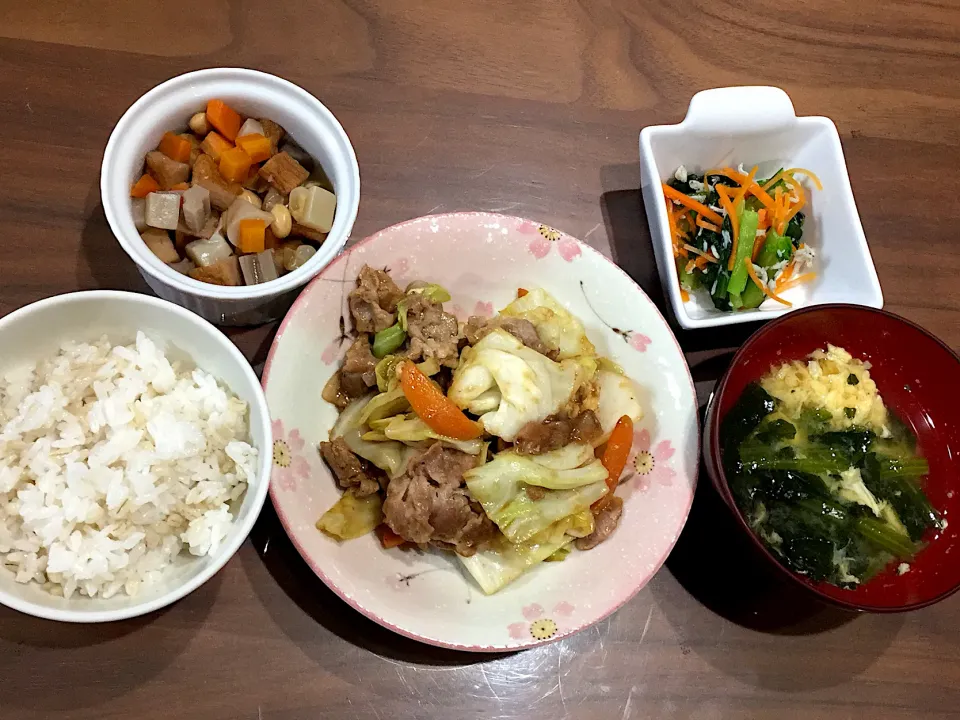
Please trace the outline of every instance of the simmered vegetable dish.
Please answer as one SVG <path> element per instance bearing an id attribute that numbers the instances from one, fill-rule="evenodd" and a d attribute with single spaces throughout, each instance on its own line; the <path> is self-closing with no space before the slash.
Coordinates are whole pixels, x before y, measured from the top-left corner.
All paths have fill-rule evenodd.
<path id="1" fill-rule="evenodd" d="M 144 242 L 161 261 L 199 281 L 228 286 L 266 283 L 300 267 L 314 255 L 332 226 L 337 205 L 332 186 L 322 168 L 277 123 L 265 118 L 245 118 L 225 103 L 215 99 L 188 120 L 189 132 L 165 132 L 156 150 L 146 153 L 144 173 L 131 189 L 134 222 Z"/>
<path id="2" fill-rule="evenodd" d="M 319 520 L 318 529 L 342 541 L 375 531 L 385 549 L 401 545 L 431 546 L 454 552 L 485 593 L 493 593 L 540 562 L 562 560 L 572 547 L 587 551 L 607 539 L 617 527 L 624 503 L 615 493 L 633 441 L 633 424 L 643 416 L 633 384 L 614 364 L 598 355 L 579 320 L 542 289 L 524 290 L 494 318 L 472 317 L 462 324 L 442 306 L 451 296 L 439 285 L 417 281 L 401 290 L 386 272 L 364 266 L 347 300 L 357 337 L 347 351 L 343 364 L 324 390 L 324 398 L 341 409 L 338 420 L 320 451 L 345 493 Z"/>
<path id="3" fill-rule="evenodd" d="M 811 355 L 808 362 L 791 362 L 774 369 L 759 382 L 749 386 L 725 418 L 721 430 L 722 460 L 735 500 L 755 532 L 788 569 L 813 579 L 852 589 L 895 562 L 899 573 L 909 572 L 909 560 L 947 524 L 925 495 L 921 486 L 929 465 L 917 452 L 915 435 L 886 408 L 869 373 L 869 365 L 853 358 L 845 350 L 830 346 Z"/>

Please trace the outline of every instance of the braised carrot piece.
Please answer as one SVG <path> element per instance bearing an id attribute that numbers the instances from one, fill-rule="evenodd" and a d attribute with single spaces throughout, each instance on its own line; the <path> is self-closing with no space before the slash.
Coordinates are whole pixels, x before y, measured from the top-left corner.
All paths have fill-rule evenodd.
<path id="1" fill-rule="evenodd" d="M 226 181 L 242 183 L 246 180 L 253 162 L 249 155 L 242 148 L 236 147 L 221 153 L 219 164 L 220 173 Z"/>
<path id="2" fill-rule="evenodd" d="M 238 249 L 244 253 L 256 253 L 263 252 L 265 248 L 265 239 L 266 225 L 263 219 L 247 218 L 239 221 L 239 232 Z"/>
<path id="3" fill-rule="evenodd" d="M 180 136 L 168 131 L 164 133 L 157 149 L 169 158 L 181 163 L 189 163 L 191 152 L 191 142 Z"/>
<path id="4" fill-rule="evenodd" d="M 627 462 L 633 441 L 633 420 L 628 416 L 624 415 L 618 420 L 604 449 L 601 461 L 608 474 L 606 482 L 611 492 L 616 489 Z"/>
<path id="5" fill-rule="evenodd" d="M 161 188 L 158 182 L 151 175 L 145 174 L 132 186 L 131 193 L 131 197 L 138 198 L 144 198 L 149 194 L 160 190 Z"/>
<path id="6" fill-rule="evenodd" d="M 185 182 L 181 182 L 174 185 L 170 187 L 170 190 L 179 191 L 184 191 L 189 189 L 190 185 Z"/>
<path id="7" fill-rule="evenodd" d="M 527 289 L 522 288 L 518 288 L 517 293 L 517 298 L 521 298 L 527 295 L 528 293 Z"/>
<path id="8" fill-rule="evenodd" d="M 207 103 L 206 116 L 207 120 L 219 133 L 232 142 L 236 140 L 239 131 L 242 124 L 242 118 L 235 110 L 219 99 L 212 99 Z"/>
<path id="9" fill-rule="evenodd" d="M 401 546 L 406 542 L 405 539 L 396 533 L 386 524 L 381 524 L 375 528 L 375 532 L 379 539 L 382 547 L 385 549 L 395 548 Z"/>
<path id="10" fill-rule="evenodd" d="M 253 163 L 260 163 L 270 158 L 272 153 L 272 146 L 269 139 L 260 134 L 251 134 L 236 138 L 236 145 L 244 150 L 250 157 Z"/>
<path id="11" fill-rule="evenodd" d="M 226 151 L 234 147 L 231 142 L 215 131 L 211 131 L 206 136 L 202 142 L 201 147 L 204 152 L 212 157 L 214 160 L 219 161 L 221 154 Z"/>
<path id="12" fill-rule="evenodd" d="M 404 395 L 414 411 L 435 433 L 459 440 L 468 440 L 478 438 L 482 433 L 480 426 L 469 418 L 425 375 L 411 362 L 406 361 L 401 366 L 401 387 Z"/>

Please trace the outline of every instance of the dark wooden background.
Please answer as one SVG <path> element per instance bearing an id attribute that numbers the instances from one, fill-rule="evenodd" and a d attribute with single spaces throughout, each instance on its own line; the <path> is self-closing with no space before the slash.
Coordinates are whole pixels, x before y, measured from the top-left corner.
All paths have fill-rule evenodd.
<path id="1" fill-rule="evenodd" d="M 710 86 L 775 83 L 790 92 L 799 113 L 830 115 L 839 126 L 859 207 L 889 309 L 914 319 L 960 350 L 959 230 L 960 1 L 829 0 L 772 3 L 748 0 L 308 0 L 290 4 L 256 0 L 142 0 L 136 4 L 101 0 L 0 1 L 0 315 L 42 297 L 82 288 L 146 289 L 112 237 L 99 204 L 98 181 L 102 149 L 114 124 L 130 103 L 155 84 L 184 71 L 218 65 L 248 66 L 284 76 L 315 94 L 341 119 L 355 146 L 361 167 L 362 201 L 354 238 L 417 215 L 460 210 L 496 210 L 551 223 L 611 254 L 658 302 L 662 301 L 640 197 L 637 142 L 641 126 L 679 121 L 692 94 Z M 43 622 L 0 608 L 0 718 L 274 719 L 547 718 L 945 717 L 960 712 L 960 596 L 910 615 L 852 616 L 813 604 L 767 574 L 733 533 L 706 482 L 701 483 L 688 526 L 667 565 L 633 601 L 610 619 L 565 641 L 516 655 L 474 656 L 432 649 L 395 636 L 350 610 L 316 579 L 292 548 L 269 507 L 237 557 L 214 579 L 179 604 L 151 617 L 105 626 L 79 627 Z M 745 332 L 680 334 L 703 400 Z M 275 327 L 230 333 L 255 364 L 262 363 Z"/>

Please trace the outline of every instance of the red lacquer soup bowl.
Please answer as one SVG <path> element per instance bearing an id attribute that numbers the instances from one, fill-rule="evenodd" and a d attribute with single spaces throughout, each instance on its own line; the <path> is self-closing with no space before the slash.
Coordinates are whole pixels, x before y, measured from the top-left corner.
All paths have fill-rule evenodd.
<path id="1" fill-rule="evenodd" d="M 877 612 L 903 611 L 926 606 L 947 597 L 960 587 L 960 524 L 952 521 L 960 515 L 960 482 L 957 477 L 960 448 L 960 358 L 942 342 L 918 326 L 891 313 L 853 305 L 824 305 L 796 311 L 763 327 L 740 348 L 718 386 L 708 412 L 705 434 L 706 466 L 713 483 L 741 525 L 763 554 L 782 572 L 824 600 L 849 609 Z M 736 505 L 720 462 L 719 427 L 747 385 L 782 363 L 803 358 L 829 344 L 847 349 L 854 357 L 871 363 L 870 372 L 886 405 L 912 428 L 918 439 L 918 449 L 929 461 L 930 472 L 922 484 L 928 498 L 948 521 L 946 529 L 932 538 L 910 563 L 910 570 L 899 576 L 895 563 L 855 590 L 845 590 L 826 583 L 814 583 L 782 566 L 751 529 Z"/>

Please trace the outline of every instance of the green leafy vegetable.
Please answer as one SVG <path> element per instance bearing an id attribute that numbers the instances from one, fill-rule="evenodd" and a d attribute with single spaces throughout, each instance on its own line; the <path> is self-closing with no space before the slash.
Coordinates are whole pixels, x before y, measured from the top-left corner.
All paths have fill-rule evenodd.
<path id="1" fill-rule="evenodd" d="M 748 278 L 745 261 L 751 257 L 758 227 L 758 213 L 752 210 L 744 209 L 740 212 L 739 221 L 739 231 L 736 255 L 734 259 L 733 270 L 729 281 L 727 290 L 731 297 L 731 303 L 737 302 L 741 304 L 740 296 L 746 286 Z"/>

